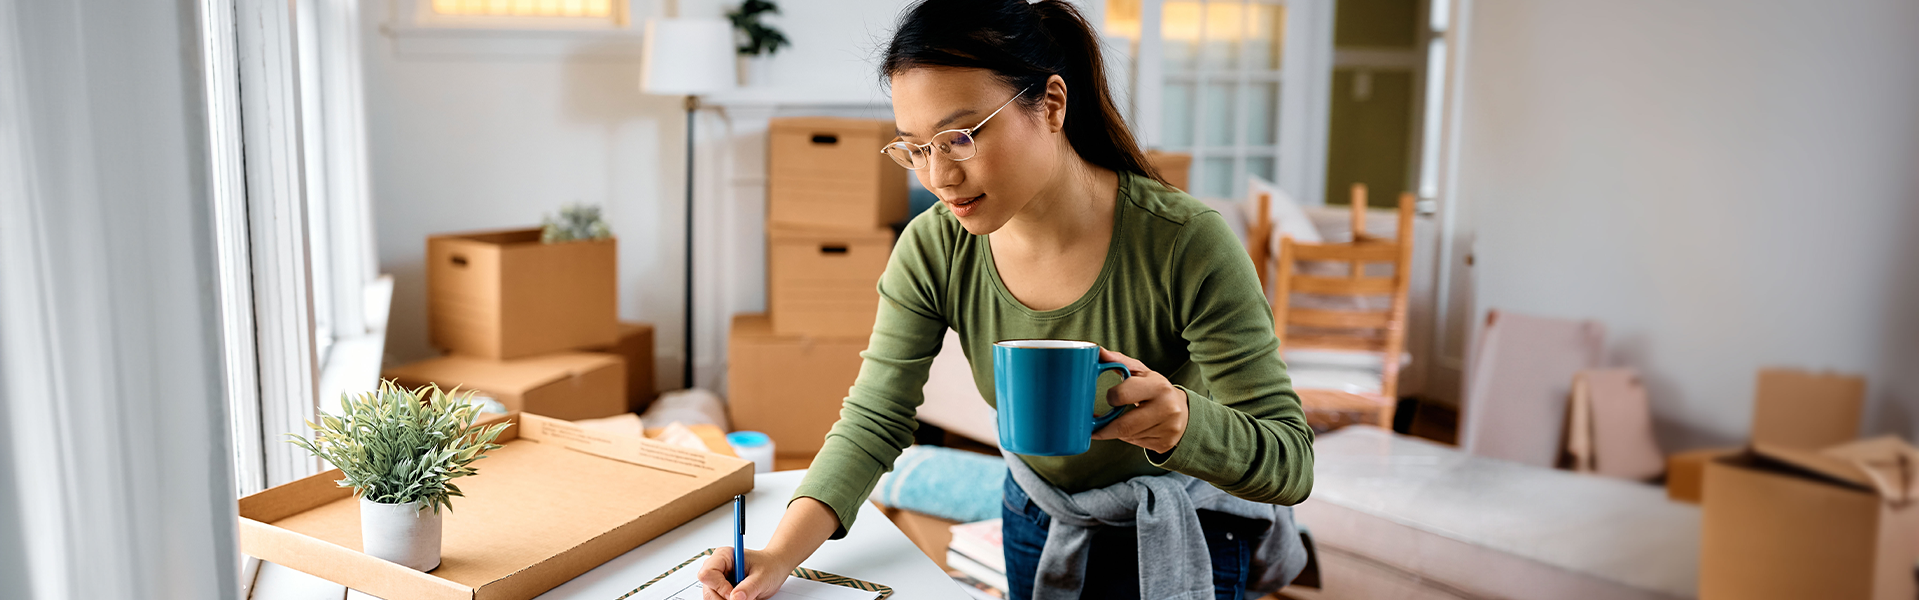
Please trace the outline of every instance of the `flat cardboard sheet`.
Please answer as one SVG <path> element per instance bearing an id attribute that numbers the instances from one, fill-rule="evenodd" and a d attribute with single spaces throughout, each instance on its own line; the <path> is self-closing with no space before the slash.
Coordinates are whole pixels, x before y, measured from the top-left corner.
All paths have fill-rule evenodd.
<path id="1" fill-rule="evenodd" d="M 641 438 L 608 434 L 535 415 L 518 415 L 518 426 L 506 430 L 504 446 L 475 464 L 480 473 L 457 481 L 464 493 L 444 515 L 441 567 L 426 574 L 362 554 L 357 501 L 350 490 L 333 485 L 341 473 L 329 471 L 240 499 L 242 551 L 389 600 L 427 599 L 524 600 L 544 592 L 752 489 L 752 462 L 670 446 Z"/>
<path id="2" fill-rule="evenodd" d="M 1604 356 L 1604 327 L 1598 322 L 1539 317 L 1494 310 L 1489 312 L 1479 343 L 1469 361 L 1465 403 L 1461 415 L 1461 446 L 1467 453 L 1542 467 L 1553 467 L 1562 447 L 1562 433 L 1575 372 L 1600 367 Z"/>

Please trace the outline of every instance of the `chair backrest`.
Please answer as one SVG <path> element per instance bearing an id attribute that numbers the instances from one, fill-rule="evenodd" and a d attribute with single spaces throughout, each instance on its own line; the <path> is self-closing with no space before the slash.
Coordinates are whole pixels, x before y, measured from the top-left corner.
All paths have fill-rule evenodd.
<path id="1" fill-rule="evenodd" d="M 1414 195 L 1402 193 L 1398 210 L 1398 231 L 1392 240 L 1364 234 L 1365 191 L 1363 185 L 1354 185 L 1354 241 L 1346 243 L 1314 244 L 1295 242 L 1290 237 L 1282 239 L 1273 305 L 1276 332 L 1283 348 L 1339 350 L 1380 353 L 1382 372 L 1381 396 L 1394 397 L 1405 335 L 1412 252 Z M 1350 298 L 1385 297 L 1390 299 L 1383 308 L 1371 309 L 1356 307 L 1345 309 L 1293 307 L 1293 293 Z M 1346 275 L 1332 275 L 1319 268 L 1302 268 L 1303 264 L 1321 264 L 1346 265 Z M 1380 263 L 1393 265 L 1391 276 L 1368 275 L 1366 265 Z M 1291 327 L 1303 328 L 1300 333 L 1289 333 Z"/>

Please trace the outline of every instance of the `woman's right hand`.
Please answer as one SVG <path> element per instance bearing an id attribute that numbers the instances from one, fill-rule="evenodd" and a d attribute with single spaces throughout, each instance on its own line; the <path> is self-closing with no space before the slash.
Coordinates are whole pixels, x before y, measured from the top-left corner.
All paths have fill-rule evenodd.
<path id="1" fill-rule="evenodd" d="M 780 557 L 764 551 L 746 549 L 747 576 L 736 589 L 729 583 L 734 564 L 732 547 L 720 547 L 701 564 L 697 577 L 704 589 L 703 596 L 705 600 L 762 600 L 771 597 L 778 591 L 797 564 L 789 564 Z"/>

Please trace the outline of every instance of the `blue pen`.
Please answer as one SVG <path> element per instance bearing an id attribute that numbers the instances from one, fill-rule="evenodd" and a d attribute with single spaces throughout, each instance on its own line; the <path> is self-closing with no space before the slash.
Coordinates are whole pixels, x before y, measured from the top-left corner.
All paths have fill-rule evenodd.
<path id="1" fill-rule="evenodd" d="M 744 505 L 744 495 L 736 495 L 734 502 L 735 530 L 734 557 L 735 567 L 732 573 L 731 585 L 738 586 L 745 576 L 745 558 L 743 537 L 745 524 Z"/>

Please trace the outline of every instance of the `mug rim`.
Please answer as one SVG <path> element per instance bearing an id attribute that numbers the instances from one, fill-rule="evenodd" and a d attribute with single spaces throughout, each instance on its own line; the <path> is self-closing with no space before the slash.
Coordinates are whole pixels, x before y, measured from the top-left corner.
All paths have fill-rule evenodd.
<path id="1" fill-rule="evenodd" d="M 1098 344 L 1088 341 L 1052 339 L 1013 339 L 995 342 L 994 346 L 1012 349 L 1041 350 L 1053 350 L 1097 348 Z"/>

